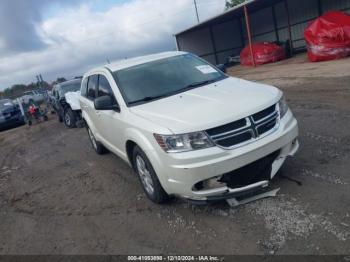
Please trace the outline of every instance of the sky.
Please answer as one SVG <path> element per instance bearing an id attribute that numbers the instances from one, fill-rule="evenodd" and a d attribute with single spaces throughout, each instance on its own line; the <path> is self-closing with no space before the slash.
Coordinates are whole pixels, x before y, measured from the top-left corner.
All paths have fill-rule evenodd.
<path id="1" fill-rule="evenodd" d="M 75 76 L 82 75 L 91 68 L 101 65 L 106 64 L 107 59 L 111 61 L 142 55 L 166 51 L 175 50 L 174 34 L 196 24 L 197 20 L 194 7 L 193 0 L 0 0 L 0 91 L 14 84 L 28 84 L 36 81 L 36 75 L 41 74 L 45 81 L 51 82 L 59 77 L 71 78 Z M 223 12 L 225 0 L 197 0 L 199 15 L 201 21 Z"/>

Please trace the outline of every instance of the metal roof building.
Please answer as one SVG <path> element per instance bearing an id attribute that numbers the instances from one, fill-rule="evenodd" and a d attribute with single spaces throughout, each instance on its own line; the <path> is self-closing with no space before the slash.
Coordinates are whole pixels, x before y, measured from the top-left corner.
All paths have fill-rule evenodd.
<path id="1" fill-rule="evenodd" d="M 288 42 L 292 51 L 304 50 L 306 46 L 303 33 L 308 23 L 327 11 L 332 10 L 341 10 L 350 13 L 350 0 L 249 0 L 244 3 L 208 20 L 202 22 L 175 35 L 178 50 L 191 52 L 201 57 L 214 64 L 226 63 L 229 56 L 237 56 L 243 48 L 251 42 L 260 42 L 264 41 L 275 42 Z"/>

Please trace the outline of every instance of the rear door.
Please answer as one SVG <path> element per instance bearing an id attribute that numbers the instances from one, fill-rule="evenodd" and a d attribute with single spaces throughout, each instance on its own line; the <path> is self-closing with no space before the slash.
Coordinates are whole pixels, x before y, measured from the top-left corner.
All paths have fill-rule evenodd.
<path id="1" fill-rule="evenodd" d="M 83 116 L 84 118 L 90 128 L 94 133 L 98 140 L 99 135 L 96 126 L 97 122 L 96 124 L 97 119 L 96 112 L 94 106 L 94 100 L 96 97 L 98 81 L 98 75 L 96 74 L 97 75 L 92 75 L 87 78 L 85 78 L 82 84 L 80 103 L 82 111 L 87 115 Z"/>

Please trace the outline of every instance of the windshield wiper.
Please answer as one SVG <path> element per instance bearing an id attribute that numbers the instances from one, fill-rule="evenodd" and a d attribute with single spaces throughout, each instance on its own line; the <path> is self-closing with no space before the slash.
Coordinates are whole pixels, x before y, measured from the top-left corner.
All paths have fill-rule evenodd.
<path id="1" fill-rule="evenodd" d="M 158 99 L 170 96 L 173 94 L 180 93 L 178 92 L 183 92 L 183 90 L 189 89 L 205 85 L 215 82 L 221 79 L 221 77 L 218 77 L 220 78 L 208 80 L 195 82 L 192 83 L 179 90 L 165 94 L 157 96 L 147 96 L 141 99 L 136 100 L 134 101 L 128 102 L 129 105 L 134 104 L 136 104 L 142 102 L 147 102 Z"/>
<path id="2" fill-rule="evenodd" d="M 204 81 L 194 82 L 186 86 L 185 85 L 185 89 L 189 88 L 202 86 L 210 83 L 214 82 L 214 80 L 206 80 Z"/>
<path id="3" fill-rule="evenodd" d="M 146 102 L 161 98 L 168 96 L 166 95 L 161 95 L 157 96 L 150 96 L 144 97 L 144 98 L 129 102 L 128 104 L 133 104 L 141 102 Z"/>
<path id="4" fill-rule="evenodd" d="M 202 81 L 194 82 L 184 87 L 183 89 L 188 89 L 196 87 L 198 87 L 212 83 L 220 80 L 224 78 L 221 77 L 218 77 L 218 78 Z"/>

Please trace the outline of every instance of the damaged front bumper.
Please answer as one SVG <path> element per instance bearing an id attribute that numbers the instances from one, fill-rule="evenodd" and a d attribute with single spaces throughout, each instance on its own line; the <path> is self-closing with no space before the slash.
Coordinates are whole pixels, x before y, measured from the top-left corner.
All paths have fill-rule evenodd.
<path id="1" fill-rule="evenodd" d="M 265 180 L 266 181 L 262 181 L 258 182 L 245 186 L 237 188 L 232 188 L 224 187 L 217 189 L 206 190 L 201 192 L 203 194 L 199 194 L 195 197 L 191 198 L 187 198 L 188 201 L 194 204 L 207 204 L 211 202 L 215 202 L 223 200 L 232 199 L 243 197 L 248 197 L 256 193 L 261 192 L 266 188 L 269 186 L 269 181 Z"/>
<path id="2" fill-rule="evenodd" d="M 168 155 L 168 159 L 163 159 L 159 165 L 155 164 L 156 173 L 163 173 L 167 174 L 167 180 L 160 179 L 163 187 L 168 194 L 179 196 L 193 202 L 204 203 L 232 198 L 252 194 L 256 192 L 262 191 L 268 187 L 270 180 L 274 177 L 285 161 L 287 157 L 292 156 L 298 151 L 299 145 L 297 138 L 298 136 L 298 127 L 297 122 L 290 111 L 287 115 L 282 119 L 278 130 L 262 139 L 241 148 L 230 150 L 226 150 L 216 147 L 180 154 L 176 154 Z"/>
<path id="3" fill-rule="evenodd" d="M 198 204 L 204 204 L 228 199 L 241 198 L 250 198 L 253 194 L 264 193 L 269 187 L 270 181 L 276 174 L 288 156 L 293 156 L 297 151 L 299 147 L 298 139 L 294 139 L 291 144 L 267 156 L 239 169 L 220 176 L 215 177 L 207 180 L 212 182 L 207 183 L 202 189 L 192 191 L 193 196 L 187 199 L 191 202 Z M 286 150 L 289 148 L 289 152 L 287 156 L 284 155 Z M 261 163 L 265 163 L 262 168 L 258 169 Z"/>

